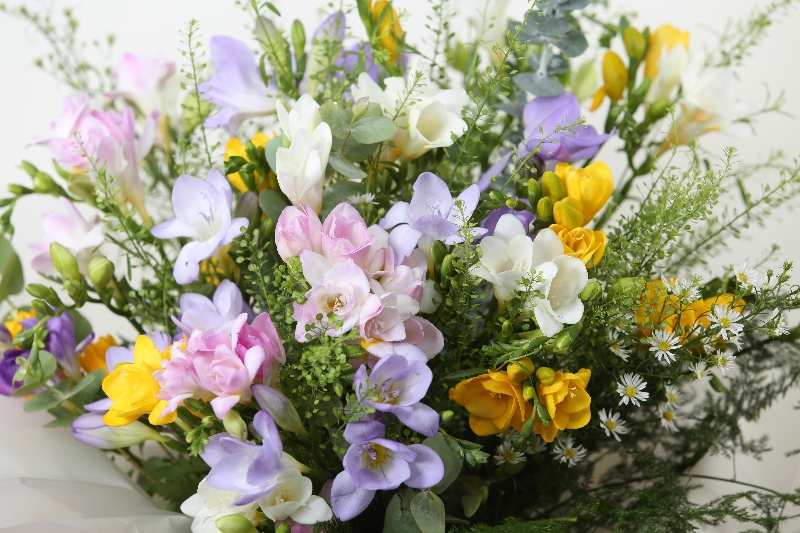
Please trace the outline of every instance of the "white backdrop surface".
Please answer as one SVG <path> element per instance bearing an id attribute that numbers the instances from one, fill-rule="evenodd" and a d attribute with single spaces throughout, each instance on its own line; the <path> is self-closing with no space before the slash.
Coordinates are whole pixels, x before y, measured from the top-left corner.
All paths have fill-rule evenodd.
<path id="1" fill-rule="evenodd" d="M 72 6 L 82 25 L 81 35 L 86 41 L 113 33 L 117 39 L 113 61 L 127 50 L 150 57 L 160 52 L 179 63 L 179 31 L 191 17 L 197 19 L 205 40 L 218 33 L 247 40 L 250 20 L 231 0 L 142 0 L 127 2 L 103 0 L 45 1 L 25 0 L 23 4 L 34 8 Z M 32 65 L 33 59 L 48 52 L 45 41 L 19 20 L 0 15 L 0 102 L 0 185 L 25 181 L 26 176 L 17 165 L 24 158 L 47 170 L 50 157 L 44 147 L 26 147 L 34 137 L 46 135 L 67 91 Z M 11 480 L 28 477 L 96 483 L 93 476 L 102 470 L 103 483 L 126 491 L 126 479 L 113 476 L 102 464 L 102 454 L 76 444 L 64 430 L 39 430 L 44 418 L 22 414 L 20 401 L 0 399 L 0 429 L 13 437 L 0 439 L 0 495 L 10 489 Z M 718 457 L 707 459 L 697 468 L 696 473 L 740 480 L 784 492 L 800 486 L 800 457 L 785 458 L 784 452 L 800 447 L 800 412 L 792 409 L 800 400 L 797 390 L 773 406 L 760 421 L 747 427 L 749 438 L 768 432 L 773 450 L 760 462 L 747 458 L 726 459 Z M 742 99 L 762 103 L 767 84 L 774 94 L 785 91 L 788 101 L 784 111 L 800 117 L 800 75 L 796 66 L 796 52 L 800 47 L 800 9 L 793 9 L 786 19 L 772 27 L 767 38 L 740 69 L 737 92 Z M 738 0 L 611 0 L 612 9 L 622 12 L 638 10 L 637 24 L 656 26 L 666 22 L 691 31 L 691 51 L 700 52 L 711 47 L 729 19 L 743 19 L 757 2 Z M 800 261 L 797 231 L 800 220 L 797 211 L 783 208 L 763 227 L 753 227 L 745 240 L 732 241 L 726 252 L 711 263 L 718 271 L 735 261 L 757 261 L 773 242 L 782 245 L 780 257 Z M 741 161 L 751 163 L 763 160 L 774 150 L 783 150 L 790 158 L 800 154 L 797 120 L 779 114 L 758 119 L 756 135 L 746 141 L 711 133 L 702 142 L 711 153 L 718 154 L 730 143 L 738 147 Z M 36 280 L 36 275 L 28 266 L 33 255 L 24 244 L 40 239 L 42 211 L 60 209 L 57 200 L 38 197 L 21 202 L 13 219 L 17 228 L 16 247 L 26 267 L 26 280 Z M 296 17 L 305 24 L 309 37 L 328 4 L 323 0 L 274 0 L 285 16 L 284 28 Z M 431 7 L 426 0 L 395 0 L 396 5 L 406 11 L 404 26 L 414 44 L 419 44 L 426 32 L 424 26 Z M 450 27 L 457 32 L 471 31 L 467 18 L 478 19 L 484 0 L 452 0 L 459 7 Z M 98 308 L 86 313 L 99 333 L 118 332 L 133 333 L 123 321 Z M 733 484 L 702 480 L 705 486 L 694 495 L 706 499 L 740 488 Z M 15 500 L 0 498 L 0 528 L 21 523 L 10 519 Z M 44 435 L 52 435 L 53 444 L 42 444 L 39 462 L 23 461 L 31 453 L 27 443 L 45 439 Z M 519 18 L 525 10 L 525 0 L 508 0 L 506 15 Z M 613 168 L 622 161 L 611 144 L 599 156 Z M 749 185 L 754 192 L 760 183 L 775 178 L 766 172 Z M 602 122 L 601 111 L 588 116 L 590 122 Z M 714 531 L 736 531 L 739 527 L 728 524 Z M 172 213 L 154 213 L 156 219 L 170 218 Z M 798 522 L 782 531 L 800 530 Z M 99 465 L 87 469 L 83 465 L 99 461 Z M 35 465 L 36 473 L 26 470 Z M 35 531 L 24 528 L 13 531 Z"/>

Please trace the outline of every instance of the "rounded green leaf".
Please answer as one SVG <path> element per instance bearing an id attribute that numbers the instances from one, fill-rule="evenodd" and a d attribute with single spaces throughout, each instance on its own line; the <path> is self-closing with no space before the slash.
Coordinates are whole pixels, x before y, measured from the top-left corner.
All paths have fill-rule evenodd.
<path id="1" fill-rule="evenodd" d="M 445 533 L 445 513 L 444 504 L 440 498 L 432 492 L 422 491 L 417 494 L 412 500 L 410 505 L 411 513 L 421 533 Z"/>
<path id="2" fill-rule="evenodd" d="M 422 444 L 427 446 L 435 451 L 442 461 L 444 466 L 444 475 L 441 481 L 431 489 L 434 493 L 439 494 L 445 491 L 456 479 L 460 473 L 463 465 L 463 460 L 461 456 L 453 451 L 446 441 L 446 437 L 439 433 L 435 437 L 424 440 Z"/>
<path id="3" fill-rule="evenodd" d="M 381 116 L 364 116 L 353 125 L 352 132 L 353 138 L 358 142 L 364 144 L 371 144 L 389 140 L 397 131 L 397 127 L 391 119 Z"/>
<path id="4" fill-rule="evenodd" d="M 320 106 L 320 113 L 322 120 L 330 126 L 333 137 L 340 139 L 345 139 L 349 133 L 350 128 L 346 113 L 338 104 L 331 102 L 326 102 Z"/>

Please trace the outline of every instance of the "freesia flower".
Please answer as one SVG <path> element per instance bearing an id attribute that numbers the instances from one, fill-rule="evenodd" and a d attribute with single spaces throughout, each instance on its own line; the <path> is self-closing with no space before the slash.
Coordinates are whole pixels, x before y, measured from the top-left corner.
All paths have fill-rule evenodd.
<path id="1" fill-rule="evenodd" d="M 276 522 L 288 519 L 300 524 L 313 524 L 330 520 L 333 516 L 330 508 L 326 502 L 321 498 L 312 494 L 312 484 L 311 480 L 303 476 L 295 469 L 287 468 L 279 477 L 278 483 L 273 490 L 259 500 L 259 504 L 262 511 L 268 518 Z"/>
<path id="2" fill-rule="evenodd" d="M 58 316 L 47 319 L 46 326 L 48 333 L 44 341 L 44 348 L 52 354 L 67 377 L 76 382 L 82 378 L 81 367 L 78 354 L 94 340 L 94 333 L 90 333 L 86 338 L 77 343 L 74 321 L 67 311 Z M 39 321 L 34 320 L 27 328 Z"/>
<path id="3" fill-rule="evenodd" d="M 644 61 L 645 63 L 644 75 L 651 78 L 652 83 L 644 101 L 651 103 L 662 98 L 669 98 L 673 89 L 680 83 L 680 77 L 688 62 L 689 42 L 689 32 L 680 30 L 666 23 L 650 34 L 650 41 Z"/>
<path id="4" fill-rule="evenodd" d="M 368 377 L 366 366 L 362 365 L 354 375 L 354 389 L 361 404 L 379 411 L 393 414 L 404 424 L 413 430 L 428 437 L 436 436 L 439 425 L 439 416 L 436 411 L 420 402 L 427 392 L 432 380 L 432 372 L 423 361 L 411 361 L 400 355 L 389 355 L 379 360 Z"/>
<path id="5" fill-rule="evenodd" d="M 592 157 L 612 134 L 598 134 L 594 126 L 573 126 L 574 132 L 564 129 L 554 134 L 559 126 L 566 127 L 576 122 L 581 117 L 579 101 L 574 94 L 566 91 L 556 96 L 538 97 L 526 104 L 523 111 L 524 133 L 524 142 L 518 157 L 523 158 L 541 143 L 540 151 L 535 154 L 543 159 L 569 162 Z"/>
<path id="6" fill-rule="evenodd" d="M 312 133 L 322 121 L 322 118 L 319 110 L 320 106 L 310 94 L 306 93 L 299 98 L 290 111 L 287 111 L 283 103 L 278 99 L 276 106 L 277 110 L 277 114 L 283 135 L 291 143 L 296 133 L 300 128 Z"/>
<path id="7" fill-rule="evenodd" d="M 581 227 L 570 229 L 554 223 L 549 229 L 553 230 L 561 241 L 564 247 L 564 254 L 579 259 L 586 265 L 587 269 L 592 268 L 598 264 L 602 260 L 607 242 L 606 234 L 601 230 L 592 230 Z"/>
<path id="8" fill-rule="evenodd" d="M 379 296 L 373 294 L 367 299 L 362 307 L 359 319 L 359 328 L 362 345 L 367 345 L 378 342 L 394 342 L 404 340 L 406 335 L 404 322 L 419 310 L 419 304 L 408 295 L 387 292 Z"/>
<path id="9" fill-rule="evenodd" d="M 514 292 L 523 288 L 522 281 L 531 271 L 533 256 L 533 241 L 528 237 L 526 229 L 520 221 L 512 214 L 504 214 L 497 223 L 492 236 L 484 236 L 480 243 L 482 254 L 479 265 L 473 270 L 473 274 L 493 284 L 495 297 L 501 301 L 508 301 L 514 297 Z"/>
<path id="10" fill-rule="evenodd" d="M 350 520 L 364 511 L 372 500 L 377 490 L 393 490 L 404 483 L 411 488 L 430 488 L 440 481 L 444 474 L 443 464 L 436 452 L 422 444 L 406 445 L 383 438 L 385 433 L 385 425 L 375 420 L 364 419 L 349 423 L 345 428 L 344 437 L 351 444 L 343 459 L 344 471 L 338 474 L 333 483 L 331 490 L 331 502 L 334 514 L 342 521 Z"/>
<path id="11" fill-rule="evenodd" d="M 113 427 L 106 425 L 103 421 L 104 414 L 97 412 L 90 412 L 80 416 L 74 420 L 71 426 L 73 437 L 84 444 L 102 449 L 124 448 L 136 445 L 149 440 L 153 440 L 165 443 L 168 439 L 142 422 L 136 421 L 121 427 Z"/>
<path id="12" fill-rule="evenodd" d="M 522 392 L 522 383 L 516 382 L 510 379 L 506 371 L 496 372 L 489 370 L 487 374 L 463 380 L 449 391 L 449 398 L 470 411 L 469 426 L 476 435 L 485 436 L 500 433 L 511 427 L 518 431 L 522 428 L 523 423 L 532 415 L 532 405 L 524 400 Z"/>
<path id="13" fill-rule="evenodd" d="M 108 374 L 108 369 L 106 363 L 106 353 L 109 348 L 118 346 L 116 340 L 110 335 L 106 335 L 99 338 L 92 343 L 85 347 L 79 355 L 79 362 L 82 369 L 88 373 L 97 370 L 104 370 Z"/>
<path id="14" fill-rule="evenodd" d="M 211 128 L 225 126 L 231 136 L 245 119 L 276 113 L 278 88 L 272 82 L 268 87 L 262 80 L 259 69 L 252 52 L 245 43 L 229 37 L 215 36 L 210 39 L 209 47 L 216 73 L 207 81 L 202 83 L 199 88 L 204 99 L 222 108 L 217 114 L 206 119 L 205 126 Z"/>
<path id="15" fill-rule="evenodd" d="M 167 61 L 162 54 L 150 59 L 128 52 L 123 55 L 112 71 L 112 76 L 116 83 L 116 90 L 106 95 L 109 99 L 123 98 L 129 102 L 133 103 L 144 116 L 148 116 L 155 112 L 164 117 L 169 116 L 174 111 L 177 98 L 178 83 L 174 77 L 176 66 L 174 62 Z"/>
<path id="16" fill-rule="evenodd" d="M 614 186 L 613 177 L 610 169 L 605 163 L 597 161 L 584 168 L 576 169 L 565 163 L 557 164 L 554 171 L 564 184 L 567 196 L 575 199 L 580 203 L 583 213 L 583 222 L 581 226 L 586 226 L 604 206 L 611 196 Z"/>
<path id="17" fill-rule="evenodd" d="M 533 212 L 526 210 L 514 210 L 505 206 L 493 210 L 486 219 L 483 220 L 480 225 L 487 230 L 485 236 L 492 236 L 499 221 L 504 215 L 509 214 L 515 216 L 521 223 L 524 229 L 527 230 L 532 222 L 534 218 Z M 528 199 L 521 199 L 522 203 L 529 204 Z"/>
<path id="18" fill-rule="evenodd" d="M 219 330 L 225 328 L 229 328 L 242 313 L 246 313 L 252 316 L 252 312 L 245 302 L 237 285 L 228 279 L 221 281 L 215 291 L 212 299 L 197 293 L 182 293 L 180 300 L 181 314 L 179 319 L 172 318 L 177 326 L 189 336 L 193 330 Z"/>
<path id="19" fill-rule="evenodd" d="M 236 505 L 233 501 L 243 496 L 239 492 L 217 489 L 209 484 L 206 477 L 199 483 L 198 492 L 182 503 L 180 509 L 186 515 L 194 518 L 191 528 L 192 533 L 221 533 L 216 526 L 216 521 L 224 516 L 239 515 L 256 524 L 260 523 L 257 502 L 252 502 L 246 505 Z"/>
<path id="20" fill-rule="evenodd" d="M 393 64 L 397 61 L 398 53 L 398 48 L 403 39 L 404 33 L 400 23 L 398 15 L 392 4 L 391 0 L 375 0 L 370 2 L 370 9 L 374 23 L 377 27 L 378 41 L 383 49 L 391 54 L 390 60 Z"/>
<path id="21" fill-rule="evenodd" d="M 71 201 L 63 197 L 59 198 L 67 210 L 67 214 L 58 213 L 47 211 L 42 216 L 43 236 L 38 243 L 28 245 L 35 255 L 32 261 L 32 267 L 37 271 L 46 275 L 58 275 L 50 254 L 50 244 L 56 242 L 68 249 L 76 257 L 81 274 L 88 277 L 88 264 L 95 255 L 97 248 L 104 242 L 104 238 L 99 216 L 95 215 L 88 220 L 82 215 Z"/>
<path id="22" fill-rule="evenodd" d="M 441 240 L 449 245 L 463 241 L 457 233 L 477 206 L 480 194 L 477 185 L 472 185 L 453 200 L 447 186 L 441 179 L 428 171 L 419 176 L 413 186 L 414 192 L 410 203 L 404 202 L 396 202 L 379 223 L 382 228 L 387 230 L 394 228 L 389 235 L 389 243 L 394 252 L 396 265 L 401 263 L 417 245 L 428 255 L 433 240 Z M 466 220 L 462 220 L 462 211 L 455 207 L 455 201 L 460 201 L 462 205 L 463 215 Z M 486 230 L 482 228 L 474 228 L 474 233 L 481 236 Z"/>
<path id="23" fill-rule="evenodd" d="M 219 170 L 212 169 L 205 180 L 182 174 L 176 181 L 172 194 L 172 202 L 176 218 L 156 225 L 151 231 L 154 236 L 161 239 L 187 237 L 193 240 L 182 248 L 176 260 L 173 273 L 177 282 L 183 285 L 197 280 L 199 276 L 200 262 L 214 255 L 218 247 L 229 244 L 242 233 L 241 228 L 248 226 L 248 220 L 244 217 L 231 219 L 232 192 L 230 185 Z"/>
<path id="24" fill-rule="evenodd" d="M 602 65 L 602 69 L 604 85 L 595 93 L 593 101 L 589 110 L 593 111 L 599 107 L 605 97 L 608 96 L 611 101 L 615 103 L 621 98 L 627 86 L 628 80 L 628 70 L 621 58 L 614 52 L 609 50 L 605 53 Z"/>
<path id="25" fill-rule="evenodd" d="M 332 136 L 330 128 L 326 122 L 320 122 L 312 132 L 304 129 L 299 129 L 294 132 L 294 139 L 289 148 L 282 147 L 278 148 L 276 158 L 276 171 L 278 183 L 281 190 L 295 206 L 305 205 L 311 208 L 315 213 L 319 213 L 322 205 L 322 179 L 325 173 L 332 144 Z"/>
<path id="26" fill-rule="evenodd" d="M 12 319 L 3 323 L 5 330 L 0 329 L 0 345 L 10 345 L 14 338 L 25 329 L 23 322 L 27 319 L 32 318 L 36 318 L 36 312 L 33 308 L 29 310 L 18 309 Z M 6 339 L 6 334 L 8 334 L 8 339 Z"/>
<path id="27" fill-rule="evenodd" d="M 153 374 L 161 368 L 162 361 L 169 359 L 168 349 L 161 353 L 151 338 L 141 335 L 136 340 L 133 363 L 129 364 L 119 365 L 102 381 L 102 389 L 113 403 L 102 420 L 110 426 L 117 427 L 124 426 L 148 413 L 151 425 L 167 424 L 173 422 L 177 417 L 176 411 L 162 416 L 168 402 L 156 398 L 160 388 Z"/>
<path id="28" fill-rule="evenodd" d="M 244 144 L 239 138 L 231 137 L 228 141 L 225 148 L 225 155 L 224 160 L 227 162 L 230 158 L 235 156 L 242 157 L 249 161 Z M 234 187 L 241 192 L 246 192 L 248 189 L 239 173 L 238 172 L 227 175 L 227 178 Z M 253 137 L 250 142 L 256 147 L 264 148 L 272 137 L 262 132 L 258 132 Z M 259 190 L 263 190 L 268 188 L 269 184 L 265 179 L 262 184 Z"/>
<path id="29" fill-rule="evenodd" d="M 559 430 L 572 429 L 578 429 L 587 425 L 591 418 L 590 404 L 592 399 L 585 390 L 591 377 L 591 370 L 583 368 L 576 373 L 556 372 L 552 382 L 547 385 L 540 380 L 536 384 L 537 393 L 540 401 L 546 408 L 551 419 L 549 426 L 544 426 L 538 417 L 534 422 L 534 432 L 541 436 L 546 442 L 553 442 Z"/>

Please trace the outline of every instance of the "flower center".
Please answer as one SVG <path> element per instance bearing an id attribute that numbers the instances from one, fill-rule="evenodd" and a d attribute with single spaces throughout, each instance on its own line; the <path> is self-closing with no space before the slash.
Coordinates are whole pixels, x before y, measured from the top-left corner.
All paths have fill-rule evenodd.
<path id="1" fill-rule="evenodd" d="M 371 469 L 375 469 L 379 467 L 388 460 L 388 455 L 385 447 L 373 443 L 365 447 L 363 457 L 367 467 Z"/>
<path id="2" fill-rule="evenodd" d="M 396 404 L 399 398 L 400 391 L 396 389 L 391 389 L 391 382 L 385 382 L 380 388 L 376 390 L 375 399 L 378 403 Z"/>
<path id="3" fill-rule="evenodd" d="M 742 281 L 742 282 L 746 282 L 748 281 L 748 277 L 746 273 L 742 272 L 738 274 L 738 279 Z"/>
<path id="4" fill-rule="evenodd" d="M 575 453 L 573 449 L 569 448 L 567 448 L 564 452 L 564 456 L 569 459 L 573 459 L 575 457 Z"/>
<path id="5" fill-rule="evenodd" d="M 509 450 L 502 453 L 505 460 L 510 461 L 512 461 L 516 459 L 516 454 L 511 450 Z"/>
<path id="6" fill-rule="evenodd" d="M 613 431 L 616 429 L 617 425 L 613 420 L 607 420 L 605 423 L 605 427 L 611 431 Z"/>
<path id="7" fill-rule="evenodd" d="M 335 313 L 339 313 L 343 311 L 346 307 L 347 303 L 341 294 L 335 297 L 327 297 L 326 304 L 329 310 Z"/>
<path id="8" fill-rule="evenodd" d="M 727 317 L 724 317 L 720 318 L 720 325 L 724 328 L 729 328 L 731 325 L 731 320 Z"/>
<path id="9" fill-rule="evenodd" d="M 669 351 L 671 347 L 669 343 L 665 341 L 660 341 L 657 346 L 657 348 L 661 351 Z"/>
<path id="10" fill-rule="evenodd" d="M 721 367 L 726 367 L 727 365 L 727 359 L 724 357 L 720 357 L 718 360 L 718 365 Z"/>
<path id="11" fill-rule="evenodd" d="M 664 419 L 665 419 L 670 422 L 672 422 L 674 418 L 674 415 L 672 411 L 665 411 L 663 415 Z"/>
<path id="12" fill-rule="evenodd" d="M 635 386 L 630 385 L 625 388 L 625 394 L 629 397 L 633 398 L 634 397 L 638 394 L 638 390 Z"/>

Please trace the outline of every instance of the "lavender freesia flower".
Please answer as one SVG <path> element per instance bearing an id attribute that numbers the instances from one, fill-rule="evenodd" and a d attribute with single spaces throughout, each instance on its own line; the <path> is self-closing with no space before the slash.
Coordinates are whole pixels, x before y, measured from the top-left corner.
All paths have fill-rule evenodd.
<path id="1" fill-rule="evenodd" d="M 536 154 L 543 159 L 570 162 L 591 157 L 612 134 L 598 134 L 593 126 L 584 127 L 580 126 L 575 127 L 575 133 L 565 129 L 553 135 L 558 126 L 567 126 L 577 121 L 580 116 L 580 106 L 577 97 L 569 92 L 564 92 L 559 95 L 550 97 L 538 97 L 526 104 L 523 111 L 524 133 L 524 142 L 518 157 L 523 158 L 541 142 L 541 151 Z"/>
<path id="2" fill-rule="evenodd" d="M 400 264 L 418 244 L 427 255 L 433 241 L 442 239 L 447 245 L 457 243 L 463 240 L 457 233 L 463 224 L 460 210 L 456 208 L 455 201 L 463 201 L 463 214 L 467 219 L 471 216 L 479 201 L 480 192 L 477 185 L 471 185 L 456 198 L 452 197 L 445 182 L 430 172 L 425 172 L 419 176 L 413 187 L 414 193 L 410 202 L 396 202 L 378 224 L 385 229 L 395 228 L 389 234 L 389 243 L 394 252 L 395 264 Z M 474 232 L 477 236 L 486 232 L 483 228 L 475 228 Z"/>
<path id="3" fill-rule="evenodd" d="M 176 218 L 159 224 L 152 228 L 151 233 L 158 238 L 163 239 L 182 237 L 194 239 L 181 249 L 174 267 L 174 277 L 179 284 L 187 284 L 197 280 L 199 276 L 199 262 L 213 255 L 219 246 L 226 245 L 242 234 L 241 227 L 248 225 L 248 220 L 242 217 L 231 220 L 232 191 L 229 183 L 218 169 L 212 169 L 205 180 L 182 174 L 176 181 L 172 194 L 172 202 Z"/>
<path id="4" fill-rule="evenodd" d="M 415 431 L 429 437 L 435 436 L 439 426 L 439 415 L 435 410 L 419 402 L 427 392 L 432 380 L 432 372 L 423 361 L 407 359 L 401 355 L 394 354 L 381 358 L 368 377 L 366 366 L 362 365 L 354 376 L 354 388 L 362 405 L 374 408 L 378 411 L 394 414 L 404 424 Z"/>
<path id="5" fill-rule="evenodd" d="M 244 301 L 240 290 L 237 285 L 229 280 L 222 280 L 216 290 L 212 299 L 197 293 L 184 293 L 180 299 L 181 314 L 179 320 L 173 317 L 173 321 L 184 333 L 189 334 L 195 329 L 206 330 L 218 330 L 230 327 L 240 314 L 245 313 L 252 319 L 252 311 Z"/>
<path id="6" fill-rule="evenodd" d="M 64 312 L 59 316 L 51 318 L 45 323 L 49 332 L 45 339 L 45 349 L 54 356 L 59 366 L 69 378 L 77 382 L 82 378 L 78 354 L 82 352 L 84 348 L 90 344 L 94 338 L 94 333 L 90 333 L 86 338 L 76 345 L 76 334 L 73 320 L 69 313 Z M 33 319 L 27 319 L 24 323 L 28 321 L 32 322 L 28 327 L 32 327 L 39 320 Z"/>
<path id="7" fill-rule="evenodd" d="M 338 474 L 333 483 L 331 490 L 331 502 L 334 514 L 342 521 L 350 520 L 365 510 L 372 500 L 377 490 L 393 490 L 404 483 L 411 488 L 430 488 L 441 480 L 444 474 L 443 463 L 437 454 L 429 447 L 419 444 L 406 445 L 383 438 L 385 433 L 385 425 L 375 420 L 363 419 L 349 424 L 345 427 L 344 437 L 351 445 L 343 459 L 344 471 Z"/>
<path id="8" fill-rule="evenodd" d="M 276 113 L 277 86 L 266 86 L 260 75 L 259 69 L 252 52 L 245 43 L 229 37 L 215 36 L 210 39 L 210 52 L 216 71 L 210 80 L 201 84 L 200 89 L 204 98 L 221 107 L 219 112 L 206 120 L 205 125 L 210 128 L 225 126 L 232 136 L 243 121 L 249 118 Z"/>
<path id="9" fill-rule="evenodd" d="M 106 425 L 103 421 L 103 413 L 97 412 L 88 412 L 74 420 L 71 427 L 73 437 L 84 444 L 102 449 L 109 449 L 129 447 L 150 440 L 164 442 L 168 439 L 149 426 L 137 420 L 125 426 L 113 427 Z"/>
<path id="10" fill-rule="evenodd" d="M 253 426 L 262 439 L 262 446 L 239 440 L 228 433 L 220 433 L 212 436 L 200 457 L 212 468 L 206 480 L 210 486 L 223 490 L 235 491 L 244 495 L 234 502 L 238 505 L 246 505 L 270 493 L 279 484 L 279 476 L 286 466 L 282 457 L 283 447 L 275 423 L 267 412 L 259 410 L 253 421 Z"/>
<path id="11" fill-rule="evenodd" d="M 508 214 L 512 214 L 522 223 L 527 232 L 527 230 L 532 222 L 534 217 L 533 212 L 526 210 L 517 211 L 505 206 L 492 210 L 487 218 L 480 225 L 488 231 L 484 236 L 489 236 L 493 235 L 498 222 L 503 215 Z M 525 199 L 520 200 L 529 206 L 529 202 Z"/>
<path id="12" fill-rule="evenodd" d="M 30 353 L 29 350 L 24 350 L 15 348 L 5 351 L 0 359 L 0 394 L 9 396 L 24 383 L 20 382 L 14 382 L 13 378 L 19 367 L 15 360 L 21 356 L 27 359 Z"/>

